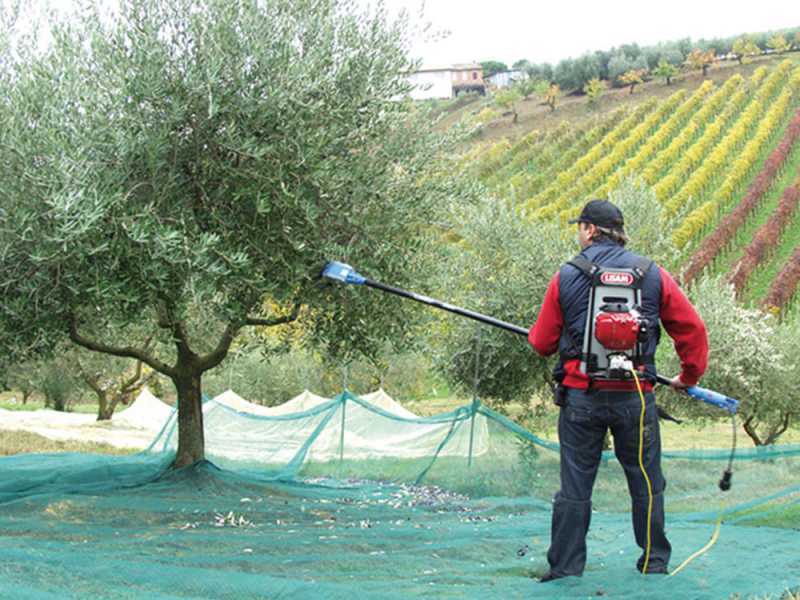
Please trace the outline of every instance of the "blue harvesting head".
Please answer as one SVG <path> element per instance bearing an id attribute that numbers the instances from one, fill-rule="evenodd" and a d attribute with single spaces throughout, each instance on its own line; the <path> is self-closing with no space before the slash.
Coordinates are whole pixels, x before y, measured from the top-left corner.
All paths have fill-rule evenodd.
<path id="1" fill-rule="evenodd" d="M 365 283 L 366 278 L 357 273 L 350 265 L 340 262 L 332 261 L 327 263 L 322 272 L 322 277 L 339 281 L 344 283 L 361 285 Z"/>
<path id="2" fill-rule="evenodd" d="M 723 409 L 731 413 L 736 413 L 739 403 L 738 401 L 734 399 L 714 391 L 695 386 L 687 389 L 688 394 L 693 397 L 700 400 Z"/>

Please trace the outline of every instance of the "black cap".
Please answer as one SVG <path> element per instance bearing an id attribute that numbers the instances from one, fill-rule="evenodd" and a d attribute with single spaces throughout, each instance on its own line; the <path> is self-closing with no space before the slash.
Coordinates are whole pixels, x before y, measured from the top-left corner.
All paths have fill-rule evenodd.
<path id="1" fill-rule="evenodd" d="M 621 211 L 613 204 L 607 200 L 595 199 L 590 201 L 584 206 L 580 215 L 578 218 L 569 220 L 569 224 L 573 224 L 582 222 L 591 224 L 613 230 L 623 230 L 624 226 L 624 219 Z"/>

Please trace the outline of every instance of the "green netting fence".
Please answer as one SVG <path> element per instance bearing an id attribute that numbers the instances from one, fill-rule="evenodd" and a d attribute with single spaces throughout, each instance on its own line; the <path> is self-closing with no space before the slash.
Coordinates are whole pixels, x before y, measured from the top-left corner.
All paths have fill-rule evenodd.
<path id="1" fill-rule="evenodd" d="M 611 451 L 604 454 L 594 493 L 587 568 L 584 576 L 539 585 L 534 578 L 546 570 L 551 501 L 559 480 L 558 445 L 535 435 L 476 401 L 449 413 L 423 418 L 398 416 L 348 392 L 294 415 L 262 416 L 236 411 L 211 399 L 204 404 L 207 462 L 186 469 L 170 470 L 177 440 L 174 414 L 147 450 L 129 457 L 78 454 L 20 455 L 0 459 L 0 597 L 19 598 L 490 598 L 642 598 L 681 598 L 778 597 L 787 590 L 800 590 L 800 445 L 786 445 L 763 449 L 742 449 L 737 453 L 733 489 L 724 495 L 716 485 L 730 451 L 665 451 L 667 531 L 673 546 L 673 566 L 707 543 L 720 510 L 725 518 L 718 543 L 674 577 L 639 575 L 634 566 L 640 552 L 633 539 L 629 499 L 623 473 Z"/>

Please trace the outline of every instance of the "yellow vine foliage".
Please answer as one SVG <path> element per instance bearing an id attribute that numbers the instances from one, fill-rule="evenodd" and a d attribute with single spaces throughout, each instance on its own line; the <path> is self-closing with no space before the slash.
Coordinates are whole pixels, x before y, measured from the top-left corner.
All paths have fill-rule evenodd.
<path id="1" fill-rule="evenodd" d="M 697 113 L 693 115 L 688 123 L 677 136 L 673 137 L 666 149 L 659 153 L 657 157 L 649 163 L 642 173 L 642 177 L 648 185 L 653 185 L 664 171 L 670 169 L 676 163 L 683 150 L 690 144 L 698 132 L 702 130 L 713 116 L 719 113 L 727 103 L 736 102 L 735 91 L 745 82 L 742 76 L 737 74 L 728 79 L 723 86 L 711 95 Z"/>
<path id="2" fill-rule="evenodd" d="M 554 216 L 558 211 L 565 207 L 562 203 L 570 201 L 565 195 L 575 181 L 585 173 L 611 149 L 623 139 L 632 128 L 656 108 L 657 104 L 656 100 L 650 100 L 638 107 L 629 116 L 618 123 L 614 128 L 568 169 L 557 176 L 554 182 L 540 194 L 526 201 L 525 208 L 529 214 L 534 214 L 534 218 L 543 218 L 547 216 Z M 536 214 L 532 212 L 539 208 L 543 210 L 547 209 L 544 214 Z"/>
<path id="3" fill-rule="evenodd" d="M 793 91 L 791 87 L 786 86 L 774 101 L 769 104 L 770 108 L 759 122 L 754 135 L 748 141 L 728 170 L 724 180 L 716 187 L 712 198 L 690 213 L 673 233 L 673 242 L 678 248 L 682 248 L 714 222 L 717 218 L 720 210 L 734 200 L 734 194 L 747 180 L 757 166 L 758 159 L 770 140 L 775 136 L 791 111 Z"/>
<path id="4" fill-rule="evenodd" d="M 697 200 L 718 178 L 720 173 L 725 172 L 744 143 L 752 137 L 754 129 L 761 121 L 766 107 L 770 105 L 773 97 L 786 83 L 791 65 L 785 60 L 761 85 L 750 102 L 716 145 L 709 151 L 710 144 L 714 137 L 705 140 L 705 134 L 700 141 L 689 149 L 682 160 L 687 173 L 692 173 L 682 183 L 675 194 L 666 202 L 663 195 L 665 186 L 664 180 L 656 187 L 656 193 L 660 200 L 665 201 L 666 214 L 672 216 L 693 200 Z M 717 137 L 722 133 L 714 129 L 710 134 Z"/>
<path id="5" fill-rule="evenodd" d="M 591 195 L 597 197 L 606 197 L 610 192 L 618 187 L 626 177 L 641 170 L 659 149 L 665 146 L 680 126 L 685 123 L 689 116 L 697 110 L 706 96 L 710 93 L 714 86 L 712 80 L 706 80 L 658 129 L 655 133 L 648 138 L 635 155 L 627 160 L 621 168 L 614 172 L 605 184 L 595 190 Z"/>

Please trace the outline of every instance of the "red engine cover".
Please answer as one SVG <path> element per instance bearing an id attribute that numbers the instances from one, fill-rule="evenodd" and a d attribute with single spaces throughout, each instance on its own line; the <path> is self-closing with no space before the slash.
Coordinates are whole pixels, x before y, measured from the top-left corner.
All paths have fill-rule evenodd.
<path id="1" fill-rule="evenodd" d="M 633 315 L 629 313 L 612 313 L 600 312 L 595 319 L 595 336 L 599 343 L 609 350 L 632 350 L 637 342 L 640 325 L 638 319 Z"/>

